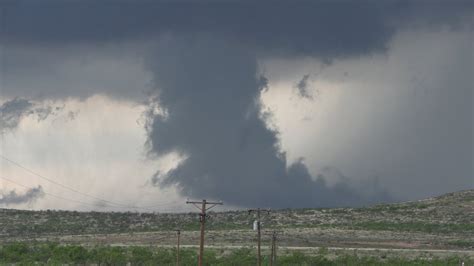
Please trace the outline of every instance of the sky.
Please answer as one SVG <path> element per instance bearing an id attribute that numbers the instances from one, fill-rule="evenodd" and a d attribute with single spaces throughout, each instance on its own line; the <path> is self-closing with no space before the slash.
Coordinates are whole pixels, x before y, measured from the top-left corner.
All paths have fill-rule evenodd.
<path id="1" fill-rule="evenodd" d="M 0 208 L 117 211 L 191 211 L 185 199 L 207 199 L 225 202 L 220 210 L 252 207 L 273 208 L 354 207 L 421 199 L 450 192 L 474 188 L 474 93 L 474 55 L 473 51 L 474 3 L 467 1 L 292 1 L 137 1 L 48 0 L 44 1 L 1 1 L 0 7 Z"/>

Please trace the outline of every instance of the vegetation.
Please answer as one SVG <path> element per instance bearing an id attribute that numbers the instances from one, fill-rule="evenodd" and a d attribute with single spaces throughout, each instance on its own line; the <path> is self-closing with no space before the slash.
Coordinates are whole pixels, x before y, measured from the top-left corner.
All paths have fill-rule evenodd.
<path id="1" fill-rule="evenodd" d="M 474 265 L 474 222 L 474 190 L 466 190 L 420 201 L 378 205 L 362 208 L 315 208 L 274 210 L 268 215 L 262 215 L 263 228 L 262 243 L 265 247 L 264 261 L 267 266 L 270 241 L 272 230 L 279 231 L 277 242 L 281 249 L 278 254 L 278 265 L 457 265 L 463 259 L 466 265 Z M 199 217 L 197 213 L 154 213 L 118 212 L 33 211 L 0 209 L 0 265 L 62 265 L 66 264 L 99 265 L 174 265 L 176 252 L 172 248 L 176 242 L 176 227 L 181 229 L 180 240 L 182 245 L 188 247 L 181 251 L 182 265 L 195 265 L 197 257 L 195 247 L 189 248 L 199 242 Z M 206 225 L 206 262 L 210 265 L 255 265 L 255 248 L 236 249 L 236 246 L 255 245 L 256 232 L 251 229 L 254 217 L 243 210 L 220 212 L 210 212 Z M 290 248 L 283 247 L 299 247 L 297 252 Z M 357 248 L 357 251 L 345 247 Z"/>
<path id="2" fill-rule="evenodd" d="M 437 233 L 463 232 L 474 232 L 474 224 L 439 224 L 431 223 L 415 222 L 405 223 L 383 222 L 366 222 L 362 223 L 357 223 L 352 227 L 357 229 L 374 230 L 400 231 L 416 232 Z"/>
<path id="3" fill-rule="evenodd" d="M 125 265 L 129 263 L 133 265 L 174 265 L 176 260 L 176 249 L 170 249 L 147 247 L 121 247 L 99 246 L 87 248 L 75 245 L 60 245 L 56 243 L 31 244 L 19 243 L 12 243 L 0 247 L 0 264 L 5 265 L 11 264 L 28 265 L 36 264 L 43 265 L 84 264 L 113 265 Z M 347 255 L 331 258 L 323 252 L 310 255 L 298 252 L 277 257 L 279 265 L 444 265 L 459 265 L 460 261 L 464 261 L 466 265 L 471 265 L 474 261 L 467 258 L 456 257 L 427 259 L 423 258 L 412 259 L 396 258 L 362 257 L 355 255 Z M 241 248 L 228 253 L 211 250 L 206 251 L 204 260 L 206 265 L 256 265 L 255 249 Z M 196 251 L 191 249 L 181 249 L 180 254 L 181 265 L 195 265 L 197 260 Z M 269 257 L 264 255 L 264 265 L 269 265 Z"/>
<path id="4" fill-rule="evenodd" d="M 474 234 L 474 211 L 474 190 L 468 190 L 421 201 L 391 204 L 383 204 L 365 208 L 303 209 L 293 209 L 275 210 L 268 216 L 264 216 L 264 222 L 268 228 L 334 228 L 364 230 L 382 230 L 402 232 L 451 233 Z M 178 227 L 185 231 L 199 230 L 198 213 L 149 213 L 127 212 L 87 212 L 65 211 L 29 211 L 6 209 L 0 209 L 0 239 L 15 236 L 60 235 L 145 232 L 158 231 L 170 231 Z M 210 230 L 250 229 L 253 217 L 244 211 L 211 212 L 206 227 Z"/>
<path id="5" fill-rule="evenodd" d="M 453 245 L 452 246 L 464 248 L 469 248 L 473 249 L 474 247 L 474 239 L 470 239 L 472 240 L 454 240 L 447 243 L 451 245 Z"/>

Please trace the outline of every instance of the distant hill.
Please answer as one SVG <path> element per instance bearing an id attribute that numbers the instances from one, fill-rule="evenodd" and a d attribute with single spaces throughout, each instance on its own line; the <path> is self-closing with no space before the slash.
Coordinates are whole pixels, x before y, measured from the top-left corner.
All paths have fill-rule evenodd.
<path id="1" fill-rule="evenodd" d="M 431 234 L 461 234 L 474 235 L 474 189 L 446 194 L 441 196 L 418 201 L 390 204 L 383 204 L 365 208 L 295 209 L 288 209 L 276 210 L 264 218 L 265 228 L 283 229 L 288 228 L 307 228 L 390 231 L 405 232 L 417 232 Z M 47 235 L 64 235 L 164 231 L 180 228 L 184 230 L 199 230 L 198 213 L 146 213 L 124 212 L 87 212 L 65 211 L 30 211 L 10 209 L 0 209 L 0 241 L 5 241 L 11 237 Z M 211 212 L 207 226 L 207 230 L 250 229 L 253 219 L 245 210 L 240 211 Z"/>

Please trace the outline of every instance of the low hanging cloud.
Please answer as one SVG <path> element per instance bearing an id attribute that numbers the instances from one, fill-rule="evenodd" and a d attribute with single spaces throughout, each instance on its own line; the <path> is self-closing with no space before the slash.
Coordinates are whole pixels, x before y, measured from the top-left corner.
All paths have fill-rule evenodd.
<path id="1" fill-rule="evenodd" d="M 298 95 L 302 98 L 308 99 L 311 100 L 313 99 L 313 96 L 310 90 L 308 83 L 309 82 L 308 80 L 310 76 L 311 75 L 307 74 L 302 77 L 302 78 L 295 86 L 295 87 L 297 90 Z"/>
<path id="2" fill-rule="evenodd" d="M 3 132 L 7 130 L 15 129 L 18 125 L 21 119 L 26 116 L 32 114 L 32 110 L 33 104 L 29 101 L 24 99 L 16 98 L 8 102 L 3 103 L 0 107 L 0 131 Z"/>
<path id="3" fill-rule="evenodd" d="M 290 1 L 244 0 L 203 3 L 196 1 L 158 1 L 138 0 L 133 3 L 85 0 L 81 1 L 68 1 L 46 0 L 40 2 L 24 0 L 19 3 L 15 1 L 1 1 L 3 31 L 0 37 L 2 47 L 2 96 L 9 98 L 17 97 L 45 99 L 87 98 L 95 94 L 103 94 L 120 99 L 143 101 L 143 93 L 149 89 L 149 80 L 140 58 L 147 58 L 156 48 L 155 41 L 177 34 L 190 36 L 204 34 L 234 43 L 245 45 L 248 50 L 257 54 L 259 58 L 288 57 L 314 57 L 330 63 L 336 58 L 387 52 L 391 37 L 402 28 L 447 26 L 455 29 L 462 26 L 472 13 L 472 6 L 464 1 L 432 1 L 428 2 L 390 1 L 359 1 L 355 2 L 309 1 L 296 5 Z"/>
<path id="4" fill-rule="evenodd" d="M 285 153 L 280 147 L 279 132 L 267 126 L 272 115 L 262 109 L 261 90 L 268 90 L 266 78 L 261 76 L 259 64 L 267 59 L 278 58 L 295 60 L 307 58 L 319 60 L 329 65 L 336 64 L 341 60 L 368 57 L 389 52 L 392 37 L 398 32 L 408 28 L 430 29 L 447 28 L 455 30 L 472 26 L 472 4 L 461 1 L 408 2 L 404 1 L 360 1 L 356 3 L 320 1 L 308 2 L 297 5 L 289 2 L 257 1 L 229 1 L 224 3 L 170 2 L 159 3 L 147 1 L 116 4 L 86 0 L 75 2 L 44 1 L 40 4 L 30 1 L 5 6 L 3 21 L 6 26 L 0 37 L 4 50 L 3 92 L 7 98 L 31 95 L 33 90 L 37 99 L 64 99 L 70 97 L 83 99 L 96 94 L 103 94 L 116 98 L 136 101 L 145 89 L 150 90 L 150 107 L 159 106 L 163 112 L 147 112 L 147 146 L 150 156 L 162 156 L 176 152 L 185 158 L 175 169 L 165 173 L 158 171 L 152 180 L 160 186 L 176 186 L 183 196 L 221 199 L 231 204 L 242 206 L 301 207 L 355 205 L 384 201 L 390 198 L 384 189 L 376 186 L 371 196 L 361 196 L 346 179 L 330 186 L 324 173 L 312 177 L 303 161 L 289 162 Z M 31 114 L 31 106 L 22 106 L 7 119 L 10 128 L 17 126 L 21 118 Z M 299 90 L 300 96 L 309 97 L 308 77 L 301 79 Z M 121 55 L 137 56 L 146 62 L 131 63 Z M 151 75 L 151 83 L 142 75 L 141 70 Z M 59 73 L 56 78 L 51 79 L 51 73 Z"/>
<path id="5" fill-rule="evenodd" d="M 8 192 L 0 192 L 0 204 L 7 205 L 17 205 L 26 203 L 30 203 L 34 202 L 40 198 L 42 198 L 45 194 L 42 187 L 38 186 L 39 187 L 29 189 L 22 193 L 18 193 L 14 190 L 12 190 Z"/>
<path id="6" fill-rule="evenodd" d="M 153 179 L 156 184 L 164 187 L 176 185 L 181 194 L 189 197 L 222 199 L 228 203 L 239 206 L 298 207 L 361 205 L 388 200 L 389 196 L 375 198 L 362 196 L 347 184 L 343 182 L 330 186 L 325 182 L 323 174 L 316 178 L 311 176 L 302 160 L 292 163 L 287 161 L 285 153 L 279 147 L 278 132 L 268 128 L 265 117 L 269 115 L 262 112 L 260 93 L 264 89 L 262 79 L 257 76 L 257 61 L 255 55 L 242 47 L 203 36 L 190 42 L 185 38 L 177 37 L 164 43 L 149 63 L 149 68 L 155 75 L 159 105 L 167 111 L 163 114 L 149 114 L 148 129 L 150 154 L 164 156 L 171 152 L 176 152 L 186 157 L 177 167 L 165 173 L 158 172 Z"/>
<path id="7" fill-rule="evenodd" d="M 11 100 L 4 102 L 0 107 L 0 133 L 5 133 L 6 131 L 10 131 L 16 129 L 23 118 L 30 116 L 36 116 L 38 122 L 45 120 L 51 115 L 54 115 L 64 107 L 55 107 L 48 105 L 35 103 L 26 99 L 20 98 L 15 98 Z"/>

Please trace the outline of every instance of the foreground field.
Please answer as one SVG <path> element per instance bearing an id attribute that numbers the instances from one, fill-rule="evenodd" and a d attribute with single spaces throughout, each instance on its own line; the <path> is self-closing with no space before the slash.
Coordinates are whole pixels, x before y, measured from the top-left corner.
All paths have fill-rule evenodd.
<path id="1" fill-rule="evenodd" d="M 41 265 L 56 265 L 73 264 L 88 265 L 92 264 L 101 265 L 174 265 L 176 261 L 176 248 L 136 247 L 118 247 L 102 246 L 86 248 L 82 246 L 72 245 L 67 246 L 51 243 L 35 244 L 14 243 L 4 245 L 0 251 L 0 264 Z M 412 259 L 389 256 L 363 256 L 356 254 L 330 254 L 327 249 L 321 248 L 314 254 L 309 255 L 299 251 L 287 252 L 277 257 L 277 265 L 441 265 L 472 265 L 473 260 L 465 256 L 453 256 L 445 258 L 432 258 L 420 257 Z M 204 258 L 205 265 L 256 265 L 256 259 L 255 248 L 240 248 L 232 250 L 210 248 L 206 250 Z M 180 249 L 180 265 L 195 265 L 197 260 L 197 253 L 195 249 L 189 248 Z M 269 265 L 269 255 L 263 255 L 263 265 Z"/>
<path id="2" fill-rule="evenodd" d="M 278 231 L 277 244 L 281 261 L 297 259 L 316 265 L 325 260 L 341 265 L 377 265 L 381 264 L 394 265 L 437 265 L 456 265 L 462 261 L 471 262 L 474 257 L 474 189 L 444 195 L 439 197 L 413 202 L 380 205 L 364 208 L 298 209 L 275 210 L 263 219 L 264 232 L 262 237 L 263 253 L 267 257 L 269 253 L 270 233 L 274 230 Z M 0 212 L 0 241 L 2 253 L 8 246 L 26 244 L 27 255 L 46 246 L 54 246 L 53 250 L 63 248 L 75 248 L 91 256 L 100 250 L 122 253 L 121 257 L 130 262 L 134 258 L 129 256 L 136 250 L 141 250 L 157 260 L 157 256 L 172 252 L 176 242 L 175 228 L 181 228 L 181 244 L 188 249 L 191 262 L 195 255 L 194 251 L 199 241 L 199 219 L 197 213 L 119 213 L 48 211 L 26 211 L 3 209 Z M 209 257 L 217 265 L 226 265 L 226 257 L 239 256 L 252 262 L 256 235 L 251 226 L 254 218 L 245 211 L 211 212 L 207 223 L 206 242 Z M 354 264 L 343 263 L 344 259 L 354 262 Z"/>

